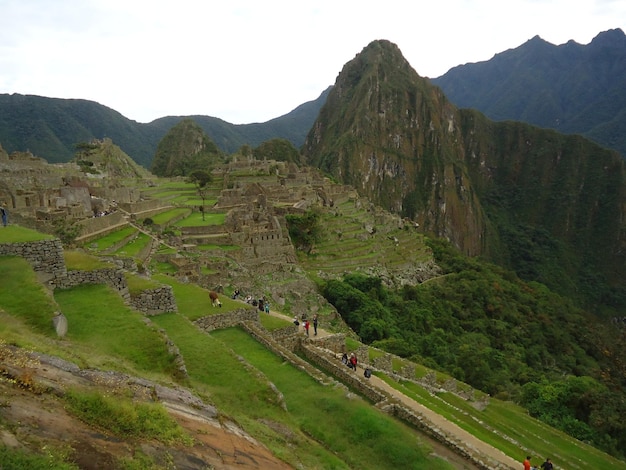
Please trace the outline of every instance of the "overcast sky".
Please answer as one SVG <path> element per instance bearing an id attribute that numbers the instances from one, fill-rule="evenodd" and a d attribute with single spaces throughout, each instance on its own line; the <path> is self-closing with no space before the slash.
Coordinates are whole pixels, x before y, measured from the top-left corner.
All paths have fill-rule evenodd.
<path id="1" fill-rule="evenodd" d="M 436 78 L 457 65 L 488 60 L 498 53 L 519 46 L 536 35 L 557 46 L 571 40 L 587 45 L 599 32 L 619 28 L 626 32 L 626 0 L 611 0 L 275 0 L 0 0 L 0 92 L 93 100 L 141 123 L 169 115 L 210 115 L 236 124 L 266 121 L 288 113 L 302 103 L 316 99 L 325 88 L 333 84 L 341 68 L 373 40 L 386 39 L 396 44 L 419 75 Z"/>

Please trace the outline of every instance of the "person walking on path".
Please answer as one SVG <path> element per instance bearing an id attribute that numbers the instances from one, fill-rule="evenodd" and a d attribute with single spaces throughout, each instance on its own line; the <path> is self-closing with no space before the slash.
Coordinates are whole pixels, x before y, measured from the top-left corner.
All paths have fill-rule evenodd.
<path id="1" fill-rule="evenodd" d="M 313 324 L 314 332 L 314 336 L 317 336 L 318 332 L 317 333 L 318 325 L 318 316 L 316 313 L 313 318 Z"/>
<path id="2" fill-rule="evenodd" d="M 7 211 L 5 206 L 3 205 L 0 209 L 1 217 L 3 226 L 6 227 L 8 223 L 8 211 Z"/>
<path id="3" fill-rule="evenodd" d="M 550 458 L 546 458 L 546 460 L 543 464 L 542 462 L 541 469 L 544 470 L 553 470 L 554 468 Z"/>
<path id="4" fill-rule="evenodd" d="M 309 332 L 310 324 L 308 320 L 305 320 L 304 325 L 305 332 L 307 337 L 309 336 Z"/>
<path id="5" fill-rule="evenodd" d="M 531 470 L 531 466 L 530 462 L 531 458 L 530 456 L 527 456 L 523 463 L 524 470 Z"/>

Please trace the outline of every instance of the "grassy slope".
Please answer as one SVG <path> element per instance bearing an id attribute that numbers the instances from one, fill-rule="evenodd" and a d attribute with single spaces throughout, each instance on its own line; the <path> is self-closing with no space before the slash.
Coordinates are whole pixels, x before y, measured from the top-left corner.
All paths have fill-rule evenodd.
<path id="1" fill-rule="evenodd" d="M 383 449 L 393 449 L 389 468 L 398 468 L 398 458 L 423 463 L 415 468 L 439 468 L 440 461 L 425 464 L 423 452 L 413 449 L 413 434 L 402 425 L 375 411 L 362 400 L 347 400 L 345 392 L 321 386 L 299 371 L 285 364 L 235 328 L 207 335 L 200 332 L 189 322 L 211 312 L 206 290 L 193 285 L 179 283 L 164 274 L 154 278 L 173 286 L 181 315 L 165 314 L 154 318 L 154 322 L 165 331 L 181 350 L 190 374 L 189 385 L 240 424 L 287 462 L 320 468 L 385 468 L 385 461 L 372 466 L 361 460 L 362 446 L 354 446 L 346 436 L 354 435 L 376 447 L 375 435 L 392 436 L 393 442 Z M 102 286 L 85 286 L 58 292 L 52 299 L 38 283 L 32 269 L 20 258 L 0 257 L 0 308 L 9 313 L 6 322 L 0 322 L 0 338 L 61 355 L 83 365 L 120 369 L 128 372 L 159 377 L 166 382 L 173 379 L 172 361 L 160 343 L 157 331 L 143 324 L 141 316 L 125 307 L 115 293 Z M 482 412 L 449 394 L 432 395 L 414 384 L 394 384 L 406 394 L 431 407 L 515 458 L 528 452 L 555 456 L 563 468 L 626 468 L 626 464 L 573 440 L 530 418 L 520 409 L 494 399 Z M 364 215 L 349 203 L 340 205 L 341 217 L 325 216 L 326 238 L 317 248 L 317 254 L 305 269 L 311 273 L 323 266 L 330 271 L 341 272 L 349 266 L 354 269 L 372 262 L 371 251 L 383 256 L 389 265 L 400 265 L 409 253 L 417 259 L 429 260 L 428 250 L 397 250 L 393 242 L 374 237 L 362 239 Z M 53 311 L 63 310 L 70 320 L 69 342 L 56 342 L 50 320 Z M 395 231 L 400 247 L 420 246 L 415 234 L 405 231 Z M 239 307 L 239 303 L 224 299 L 222 312 Z M 116 241 L 100 241 L 98 247 L 114 245 Z M 409 442 L 408 449 L 396 444 L 397 440 Z M 276 386 L 284 398 L 280 398 L 270 383 Z M 110 341 L 119 334 L 119 341 Z M 138 341 L 141 347 L 131 344 Z"/>

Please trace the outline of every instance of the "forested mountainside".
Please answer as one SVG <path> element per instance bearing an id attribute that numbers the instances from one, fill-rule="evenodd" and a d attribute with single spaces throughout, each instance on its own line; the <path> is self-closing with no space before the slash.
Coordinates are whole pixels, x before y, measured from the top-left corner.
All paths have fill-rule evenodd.
<path id="1" fill-rule="evenodd" d="M 386 41 L 374 41 L 343 68 L 303 146 L 303 153 L 307 162 L 331 174 L 339 181 L 355 186 L 360 193 L 385 208 L 415 220 L 425 232 L 450 240 L 466 254 L 480 255 L 515 270 L 523 279 L 539 281 L 584 304 L 623 312 L 626 307 L 626 233 L 624 229 L 626 192 L 626 162 L 617 152 L 608 150 L 580 136 L 568 136 L 522 123 L 491 121 L 477 111 L 457 109 L 440 90 L 413 70 L 396 45 Z"/>
<path id="2" fill-rule="evenodd" d="M 430 81 L 443 89 L 446 96 L 459 108 L 475 108 L 496 121 L 507 120 L 523 121 L 545 128 L 551 128 L 566 134 L 581 134 L 604 146 L 618 151 L 626 159 L 626 36 L 620 28 L 599 33 L 587 46 L 571 41 L 559 46 L 551 44 L 536 36 L 517 48 L 502 52 L 487 61 L 462 65 L 453 68 L 443 75 Z"/>
<path id="3" fill-rule="evenodd" d="M 109 138 L 140 165 L 150 168 L 158 143 L 171 128 L 186 117 L 182 116 L 164 117 L 148 123 L 139 123 L 125 117 L 116 111 L 93 101 L 74 99 L 60 99 L 29 95 L 10 94 L 0 94 L 0 143 L 8 153 L 28 150 L 51 163 L 70 161 L 75 155 L 75 144 L 96 139 Z M 328 88 L 317 99 L 300 105 L 288 114 L 263 123 L 236 125 L 211 116 L 190 116 L 223 152 L 232 153 L 245 144 L 255 146 L 274 138 L 284 138 L 297 147 L 301 146 L 328 93 Z"/>

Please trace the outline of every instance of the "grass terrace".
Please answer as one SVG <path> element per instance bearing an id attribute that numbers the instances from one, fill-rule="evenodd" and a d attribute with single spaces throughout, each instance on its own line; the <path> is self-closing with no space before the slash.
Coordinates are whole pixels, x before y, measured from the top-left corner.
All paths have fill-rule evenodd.
<path id="1" fill-rule="evenodd" d="M 223 225 L 225 220 L 226 214 L 222 213 L 215 213 L 205 212 L 204 216 L 204 220 L 201 212 L 193 212 L 183 219 L 177 221 L 174 225 L 178 227 L 192 227 L 214 225 Z"/>
<path id="2" fill-rule="evenodd" d="M 113 232 L 107 235 L 87 243 L 88 249 L 97 253 L 102 253 L 107 251 L 120 244 L 124 243 L 139 232 L 137 229 L 131 226 L 128 226 Z"/>
<path id="3" fill-rule="evenodd" d="M 118 256 L 136 259 L 140 258 L 140 254 L 148 248 L 152 241 L 152 237 L 140 231 L 136 236 L 129 240 L 122 246 L 112 253 Z"/>
<path id="4" fill-rule="evenodd" d="M 46 234 L 40 232 L 16 225 L 9 224 L 7 227 L 0 227 L 0 243 L 11 243 L 32 242 L 45 240 L 49 240 L 55 238 L 54 236 Z"/>

